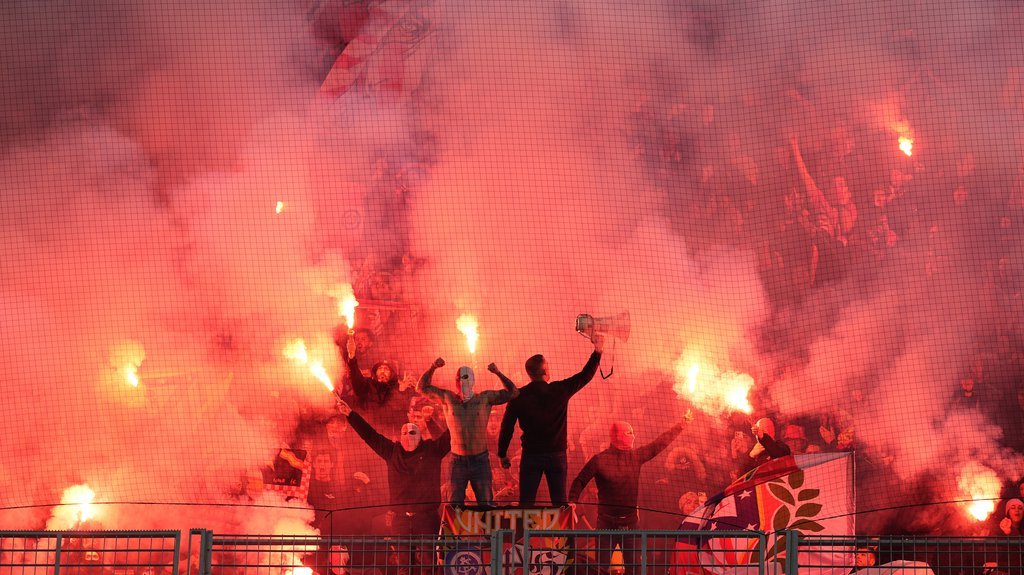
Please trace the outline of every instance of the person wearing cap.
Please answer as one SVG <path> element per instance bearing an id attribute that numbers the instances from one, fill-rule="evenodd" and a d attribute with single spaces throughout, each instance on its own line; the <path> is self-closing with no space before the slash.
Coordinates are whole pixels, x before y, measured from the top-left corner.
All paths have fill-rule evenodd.
<path id="1" fill-rule="evenodd" d="M 787 424 L 784 429 L 783 435 L 782 439 L 789 445 L 793 454 L 801 454 L 806 453 L 809 442 L 806 436 L 803 426 L 792 424 Z"/>
<path id="2" fill-rule="evenodd" d="M 440 527 L 439 504 L 441 500 L 441 462 L 451 449 L 451 434 L 446 431 L 435 440 L 423 440 L 422 432 L 416 424 L 408 423 L 402 426 L 399 441 L 390 440 L 379 433 L 344 401 L 338 401 L 338 411 L 347 418 L 352 428 L 373 451 L 385 461 L 387 468 L 391 507 L 394 517 L 393 526 L 397 534 L 407 535 L 437 533 Z"/>
<path id="3" fill-rule="evenodd" d="M 788 445 L 781 441 L 775 439 L 775 423 L 769 418 L 761 418 L 752 426 L 751 431 L 757 442 L 749 453 L 750 457 L 754 459 L 755 465 L 760 465 L 772 460 L 791 455 L 791 451 Z"/>
<path id="4" fill-rule="evenodd" d="M 992 536 L 999 536 L 1020 537 L 1022 534 L 1022 519 L 1024 519 L 1024 501 L 1015 498 L 1007 501 L 1004 506 L 1004 516 L 999 523 L 997 528 Z"/>
<path id="5" fill-rule="evenodd" d="M 445 365 L 443 358 L 437 358 L 419 380 L 418 389 L 422 394 L 440 399 L 450 431 L 452 456 L 451 463 L 451 505 L 464 506 L 466 499 L 466 488 L 471 484 L 478 506 L 493 506 L 492 474 L 487 446 L 487 427 L 493 406 L 506 403 L 518 395 L 518 390 L 513 382 L 498 370 L 494 363 L 488 364 L 488 370 L 500 379 L 505 389 L 498 391 L 474 391 L 475 377 L 472 369 L 464 366 L 458 369 L 456 377 L 457 393 L 433 386 L 431 380 L 434 372 Z"/>

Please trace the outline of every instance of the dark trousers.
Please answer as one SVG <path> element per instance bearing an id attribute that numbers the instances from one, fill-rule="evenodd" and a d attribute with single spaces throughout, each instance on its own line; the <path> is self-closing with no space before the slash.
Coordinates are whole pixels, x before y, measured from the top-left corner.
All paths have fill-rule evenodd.
<path id="1" fill-rule="evenodd" d="M 612 566 L 612 555 L 617 545 L 621 551 L 622 561 L 621 567 L 626 575 L 640 574 L 641 562 L 641 541 L 639 537 L 624 534 L 620 535 L 596 535 L 598 548 L 598 567 L 600 573 L 609 573 L 620 568 L 619 564 Z M 635 522 L 624 523 L 620 521 L 611 521 L 599 516 L 597 529 L 602 530 L 635 530 L 637 526 Z"/>
<path id="2" fill-rule="evenodd" d="M 472 486 L 476 499 L 477 505 L 493 507 L 492 475 L 489 457 L 489 453 L 486 451 L 480 454 L 468 456 L 452 454 L 451 464 L 452 504 L 458 506 L 465 505 L 467 484 Z"/>
<path id="3" fill-rule="evenodd" d="M 532 454 L 524 452 L 521 457 L 520 468 L 520 507 L 533 507 L 536 503 L 536 498 L 542 475 L 546 477 L 552 505 L 561 506 L 567 503 L 566 483 L 567 479 L 567 458 L 565 452 L 544 454 Z"/>
<path id="4" fill-rule="evenodd" d="M 384 575 L 423 575 L 433 573 L 436 563 L 434 555 L 435 539 L 439 533 L 440 517 L 436 511 L 410 514 L 396 510 L 393 522 L 393 533 L 399 537 L 388 542 L 389 551 Z"/>

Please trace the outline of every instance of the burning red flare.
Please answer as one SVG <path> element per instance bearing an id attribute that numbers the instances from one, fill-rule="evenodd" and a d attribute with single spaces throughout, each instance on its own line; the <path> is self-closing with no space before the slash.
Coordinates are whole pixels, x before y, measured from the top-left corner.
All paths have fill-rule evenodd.
<path id="1" fill-rule="evenodd" d="M 297 365 L 309 368 L 310 373 L 319 381 L 325 385 L 329 391 L 334 391 L 333 383 L 321 361 L 317 360 L 311 360 L 303 339 L 295 339 L 286 344 L 283 351 L 283 355 Z"/>
<path id="2" fill-rule="evenodd" d="M 475 354 L 477 342 L 479 338 L 478 329 L 478 323 L 475 316 L 467 314 L 463 314 L 457 319 L 456 324 L 458 331 L 465 335 L 467 342 L 467 346 L 471 354 Z"/>

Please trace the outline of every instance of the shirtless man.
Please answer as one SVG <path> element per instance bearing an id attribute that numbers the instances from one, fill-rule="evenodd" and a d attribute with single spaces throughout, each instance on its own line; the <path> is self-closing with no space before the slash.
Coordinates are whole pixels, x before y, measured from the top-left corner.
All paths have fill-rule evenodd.
<path id="1" fill-rule="evenodd" d="M 430 381 L 435 370 L 445 365 L 444 359 L 438 358 L 422 376 L 418 388 L 421 393 L 436 397 L 442 401 L 445 415 L 451 434 L 452 460 L 451 464 L 452 504 L 458 506 L 465 505 L 467 485 L 472 485 L 477 504 L 483 506 L 493 506 L 492 476 L 487 445 L 487 426 L 492 406 L 506 403 L 518 395 L 518 390 L 512 381 L 499 371 L 495 364 L 488 365 L 488 370 L 500 378 L 505 389 L 501 391 L 484 391 L 474 394 L 475 375 L 470 367 L 459 367 L 456 381 L 457 393 L 431 385 Z"/>

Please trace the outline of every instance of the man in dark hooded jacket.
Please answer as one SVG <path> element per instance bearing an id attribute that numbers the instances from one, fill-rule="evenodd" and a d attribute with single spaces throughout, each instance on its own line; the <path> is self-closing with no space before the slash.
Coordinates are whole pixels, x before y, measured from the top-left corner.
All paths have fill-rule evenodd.
<path id="1" fill-rule="evenodd" d="M 386 361 L 378 362 L 372 367 L 369 378 L 363 375 L 356 352 L 355 338 L 349 337 L 346 343 L 346 361 L 353 392 L 353 403 L 366 414 L 367 419 L 389 435 L 395 434 L 408 419 L 408 411 L 415 392 L 413 388 L 401 390 L 398 372 L 394 365 Z"/>

